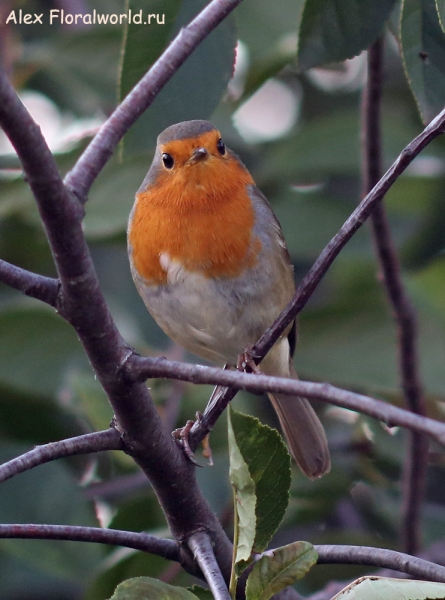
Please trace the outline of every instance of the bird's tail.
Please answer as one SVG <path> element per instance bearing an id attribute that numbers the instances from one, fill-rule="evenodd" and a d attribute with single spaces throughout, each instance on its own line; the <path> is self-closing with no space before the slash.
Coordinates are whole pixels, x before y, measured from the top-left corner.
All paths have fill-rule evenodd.
<path id="1" fill-rule="evenodd" d="M 309 478 L 314 479 L 322 476 L 330 471 L 331 465 L 330 457 L 326 435 L 323 427 L 317 415 L 307 399 L 303 397 L 278 394 L 268 394 L 278 417 L 292 456 L 304 474 Z M 297 379 L 298 377 L 291 362 L 288 374 L 278 373 L 276 367 L 271 371 L 262 369 L 264 373 L 291 377 Z M 266 357 L 265 363 L 269 362 Z"/>
<path id="2" fill-rule="evenodd" d="M 315 412 L 306 398 L 275 394 L 269 396 L 277 414 L 292 456 L 304 474 L 311 479 L 320 477 L 329 472 L 331 467 L 330 455 L 324 430 Z"/>

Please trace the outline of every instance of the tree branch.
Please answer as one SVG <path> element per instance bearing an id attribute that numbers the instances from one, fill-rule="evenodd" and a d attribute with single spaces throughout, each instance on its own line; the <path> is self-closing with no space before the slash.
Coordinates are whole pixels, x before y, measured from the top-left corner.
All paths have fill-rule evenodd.
<path id="1" fill-rule="evenodd" d="M 45 539 L 74 541 L 106 544 L 126 547 L 158 555 L 168 560 L 176 561 L 180 560 L 179 548 L 173 540 L 163 539 L 143 532 L 141 533 L 91 527 L 56 525 L 12 524 L 0 524 L 0 538 L 35 539 Z"/>
<path id="2" fill-rule="evenodd" d="M 214 551 L 209 536 L 204 532 L 197 532 L 190 537 L 188 541 L 189 547 L 193 553 L 194 557 L 198 563 L 212 593 L 215 600 L 230 600 L 230 596 L 226 585 L 214 555 Z"/>
<path id="3" fill-rule="evenodd" d="M 416 315 L 403 283 L 400 263 L 393 242 L 384 204 L 380 204 L 375 207 L 371 217 L 374 245 L 378 259 L 380 276 L 391 307 L 397 331 L 399 372 L 407 409 L 425 417 L 427 412 L 420 379 L 418 353 L 418 343 Z M 379 181 L 382 171 L 381 144 L 381 120 L 380 116 L 383 64 L 383 38 L 379 38 L 368 50 L 368 81 L 364 91 L 362 103 L 363 157 L 363 197 Z M 417 432 L 411 431 L 409 447 L 405 460 L 403 480 L 402 534 L 403 546 L 408 553 L 416 554 L 420 546 L 420 521 L 428 458 L 428 440 Z"/>
<path id="4" fill-rule="evenodd" d="M 8 479 L 42 464 L 65 457 L 102 451 L 123 449 L 123 445 L 120 434 L 114 429 L 110 429 L 98 432 L 91 433 L 39 446 L 28 452 L 1 465 L 0 468 L 0 483 Z"/>
<path id="5" fill-rule="evenodd" d="M 38 127 L 20 101 L 4 73 L 0 71 L 0 124 L 16 149 L 33 192 L 45 227 L 58 272 L 61 286 L 57 308 L 64 318 L 73 325 L 96 373 L 114 409 L 118 431 L 122 434 L 125 449 L 141 467 L 149 478 L 159 498 L 174 537 L 181 543 L 196 531 L 205 530 L 211 535 L 217 559 L 226 578 L 230 577 L 231 559 L 231 544 L 197 485 L 194 468 L 164 429 L 145 384 L 140 382 L 131 383 L 120 375 L 120 368 L 130 351 L 117 329 L 100 290 L 98 278 L 82 230 L 83 209 L 73 195 L 68 192 L 61 179 L 54 160 Z M 219 2 L 213 1 L 213 10 L 221 10 L 221 18 L 225 17 L 228 0 Z"/>
<path id="6" fill-rule="evenodd" d="M 182 28 L 178 34 L 164 52 L 140 81 L 126 97 L 100 129 L 98 133 L 82 155 L 75 166 L 65 177 L 65 183 L 68 189 L 74 193 L 81 202 L 86 202 L 89 189 L 97 176 L 112 154 L 119 141 L 138 118 L 151 104 L 158 93 L 201 42 L 207 37 L 213 29 L 227 17 L 234 8 L 240 4 L 242 0 L 212 0 L 186 27 Z"/>
<path id="7" fill-rule="evenodd" d="M 445 108 L 425 128 L 422 133 L 409 143 L 403 150 L 397 159 L 371 191 L 367 195 L 324 249 L 298 287 L 292 300 L 287 307 L 253 347 L 252 352 L 255 357 L 263 357 L 287 327 L 302 310 L 329 268 L 342 249 L 367 219 L 386 193 L 421 151 L 434 139 L 445 131 Z"/>
<path id="8" fill-rule="evenodd" d="M 314 547 L 318 554 L 318 564 L 344 564 L 365 565 L 386 568 L 406 573 L 416 578 L 439 582 L 445 582 L 445 567 L 424 560 L 407 554 L 385 549 L 364 546 L 332 545 L 316 545 Z"/>
<path id="9" fill-rule="evenodd" d="M 317 383 L 280 377 L 251 374 L 192 364 L 171 361 L 161 358 L 147 358 L 136 355 L 126 364 L 126 374 L 133 380 L 163 377 L 187 381 L 197 384 L 209 384 L 227 386 L 237 391 L 241 389 L 253 392 L 274 392 L 316 399 L 366 414 L 391 426 L 400 426 L 428 434 L 442 445 L 445 445 L 445 424 L 429 418 L 420 416 L 377 399 L 338 388 L 326 383 Z M 224 409 L 217 405 L 203 414 L 199 421 L 199 436 L 209 433 L 217 419 L 212 410 L 219 416 Z"/>
<path id="10" fill-rule="evenodd" d="M 26 295 L 42 301 L 54 307 L 56 306 L 59 288 L 59 281 L 53 278 L 45 277 L 18 267 L 0 259 L 0 282 L 1 282 L 21 292 Z"/>

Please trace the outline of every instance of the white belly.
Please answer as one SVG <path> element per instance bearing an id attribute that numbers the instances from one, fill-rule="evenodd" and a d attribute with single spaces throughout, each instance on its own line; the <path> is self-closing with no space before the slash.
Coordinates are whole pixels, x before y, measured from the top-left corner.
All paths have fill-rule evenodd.
<path id="1" fill-rule="evenodd" d="M 150 285 L 145 282 L 133 271 L 133 276 L 139 292 L 151 314 L 165 333 L 179 344 L 196 355 L 216 363 L 236 363 L 238 354 L 257 340 L 278 314 L 276 309 L 271 308 L 273 294 L 267 293 L 267 303 L 264 294 L 259 293 L 260 289 L 264 290 L 264 285 L 259 285 L 256 277 L 249 278 L 248 282 L 223 278 L 217 279 L 210 279 L 198 273 L 189 273 L 180 264 L 169 260 L 168 256 L 162 255 L 161 264 L 168 274 L 168 282 L 164 285 Z"/>

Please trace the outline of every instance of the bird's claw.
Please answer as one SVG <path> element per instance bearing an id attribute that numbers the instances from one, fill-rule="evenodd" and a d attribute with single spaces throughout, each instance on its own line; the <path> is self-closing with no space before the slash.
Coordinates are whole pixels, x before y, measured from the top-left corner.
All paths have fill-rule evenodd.
<path id="1" fill-rule="evenodd" d="M 238 355 L 237 362 L 237 370 L 244 372 L 251 372 L 257 374 L 261 374 L 261 371 L 254 359 L 254 355 L 251 347 L 247 347 L 243 352 Z"/>
<path id="2" fill-rule="evenodd" d="M 177 443 L 181 445 L 185 455 L 195 466 L 200 467 L 205 466 L 200 464 L 196 461 L 194 453 L 190 446 L 189 439 L 190 432 L 195 422 L 191 420 L 188 420 L 184 427 L 176 429 L 172 433 L 172 437 Z M 209 466 L 213 466 L 213 461 L 211 448 L 209 442 L 209 433 L 203 440 L 203 456 L 208 459 Z M 202 413 L 198 412 L 196 414 L 196 419 L 198 423 L 202 420 Z"/>
<path id="3" fill-rule="evenodd" d="M 202 467 L 204 465 L 199 464 L 196 460 L 193 452 L 190 446 L 189 441 L 189 435 L 192 428 L 194 424 L 194 421 L 188 420 L 184 427 L 176 429 L 172 432 L 172 436 L 175 441 L 181 446 L 187 459 L 193 464 L 198 467 Z"/>

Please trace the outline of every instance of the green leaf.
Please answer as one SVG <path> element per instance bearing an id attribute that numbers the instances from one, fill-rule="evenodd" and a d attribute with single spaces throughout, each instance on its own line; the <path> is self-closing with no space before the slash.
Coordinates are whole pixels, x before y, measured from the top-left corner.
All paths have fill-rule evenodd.
<path id="1" fill-rule="evenodd" d="M 392 600 L 395 598 L 402 600 L 424 600 L 443 599 L 445 596 L 445 584 L 441 583 L 411 580 L 405 580 L 368 576 L 357 579 L 332 598 L 332 600 Z"/>
<path id="2" fill-rule="evenodd" d="M 258 562 L 255 563 L 247 581 L 246 592 L 246 596 L 247 600 L 268 600 L 275 594 L 303 577 L 313 565 L 317 562 L 318 556 L 312 545 L 308 542 L 300 541 L 276 549 L 265 553 Z"/>
<path id="3" fill-rule="evenodd" d="M 124 39 L 119 81 L 119 97 L 121 101 L 137 82 L 138 82 L 159 56 L 166 46 L 180 8 L 182 0 L 170 0 L 166 4 L 165 0 L 126 0 L 126 12 L 131 10 L 133 15 L 137 16 L 142 13 L 142 21 L 145 22 L 148 15 L 164 15 L 163 24 L 159 24 L 155 19 L 151 19 L 151 23 L 147 25 L 127 21 L 124 28 Z"/>
<path id="4" fill-rule="evenodd" d="M 239 517 L 239 530 L 251 541 L 254 534 L 251 550 L 258 553 L 264 551 L 281 522 L 288 504 L 291 479 L 290 456 L 279 433 L 250 416 L 235 412 L 230 409 L 229 433 L 231 460 L 231 480 L 237 495 L 236 505 Z M 243 512 L 239 513 L 242 505 Z M 250 530 L 254 527 L 254 533 Z"/>
<path id="5" fill-rule="evenodd" d="M 128 549 L 124 551 L 120 548 L 116 548 L 115 550 L 108 554 L 106 562 L 101 565 L 102 568 L 97 572 L 97 578 L 92 582 L 87 591 L 82 598 L 82 600 L 104 600 L 110 598 L 114 593 L 118 585 L 127 580 L 141 577 L 159 579 L 163 574 L 168 566 L 174 564 L 165 561 L 162 557 L 143 552 L 139 552 Z M 155 531 L 150 532 L 156 535 L 163 535 L 164 531 L 159 528 Z"/>
<path id="6" fill-rule="evenodd" d="M 331 0 L 306 0 L 301 16 L 299 26 L 299 35 L 297 55 L 297 64 L 299 69 L 303 70 L 333 62 L 339 62 L 357 55 L 371 44 L 381 33 L 385 22 L 388 18 L 395 4 L 395 0 Z"/>
<path id="7" fill-rule="evenodd" d="M 129 579 L 118 585 L 114 594 L 109 600 L 196 600 L 197 596 L 183 588 L 176 587 L 149 577 L 141 577 L 137 578 Z"/>
<path id="8" fill-rule="evenodd" d="M 200 599 L 198 600 L 213 600 L 213 596 L 209 589 L 205 589 L 197 585 L 195 585 L 188 589 Z"/>
<path id="9" fill-rule="evenodd" d="M 106 166 L 91 191 L 84 223 L 84 230 L 89 239 L 99 239 L 125 232 L 129 214 L 134 201 L 135 193 L 145 176 L 151 161 L 151 156 L 144 154 L 134 160 L 118 165 L 118 157 L 113 157 Z"/>
<path id="10" fill-rule="evenodd" d="M 404 0 L 401 14 L 400 37 L 403 60 L 409 83 L 419 108 L 423 121 L 428 124 L 445 105 L 445 34 L 441 28 L 434 0 Z"/>
<path id="11" fill-rule="evenodd" d="M 46 308 L 32 308 L 25 306 L 0 311 L 0 381 L 13 389 L 24 391 L 37 395 L 54 395 L 63 381 L 66 370 L 72 361 L 82 359 L 83 351 L 81 346 L 73 329 L 58 316 Z"/>
<path id="12" fill-rule="evenodd" d="M 238 437 L 232 424 L 233 420 L 234 412 L 231 408 L 228 413 L 229 417 L 228 424 L 228 434 L 230 465 L 229 474 L 230 480 L 234 490 L 234 503 L 237 535 L 235 541 L 236 545 L 235 564 L 241 561 L 248 561 L 251 555 L 255 538 L 256 522 L 255 505 L 256 507 L 255 483 L 250 475 L 248 467 L 240 450 Z"/>
<path id="13" fill-rule="evenodd" d="M 274 2 L 267 0 L 243 0 L 236 10 L 236 16 L 239 33 L 239 39 L 249 48 L 249 56 L 254 64 L 259 60 L 269 60 L 272 47 L 276 46 L 290 35 L 295 37 L 295 24 L 301 12 L 304 0 L 281 0 Z"/>
<path id="14" fill-rule="evenodd" d="M 154 147 L 157 135 L 167 126 L 183 120 L 209 118 L 219 103 L 226 90 L 233 71 L 237 38 L 233 17 L 228 17 L 204 40 L 174 75 L 158 95 L 151 106 L 130 130 L 124 139 L 126 152 L 135 152 Z M 189 23 L 207 3 L 207 0 L 189 0 L 183 2 L 174 27 L 174 34 Z"/>

